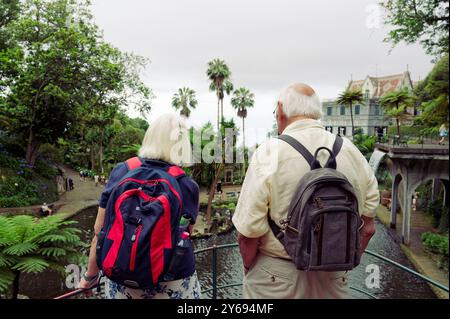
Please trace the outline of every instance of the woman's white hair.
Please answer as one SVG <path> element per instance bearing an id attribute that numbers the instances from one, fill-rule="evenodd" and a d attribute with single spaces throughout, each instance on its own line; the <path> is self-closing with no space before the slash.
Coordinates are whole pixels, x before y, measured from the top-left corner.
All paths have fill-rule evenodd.
<path id="1" fill-rule="evenodd" d="M 287 118 L 291 118 L 295 116 L 304 116 L 312 119 L 319 120 L 322 116 L 322 104 L 319 98 L 315 93 L 311 96 L 298 92 L 292 85 L 282 92 L 279 98 L 279 102 L 283 105 L 283 111 L 287 117 Z"/>
<path id="2" fill-rule="evenodd" d="M 176 114 L 169 113 L 162 115 L 151 122 L 149 127 L 146 132 L 142 145 L 139 151 L 139 156 L 144 158 L 162 160 L 180 166 L 188 166 L 192 165 L 192 150 L 189 138 L 189 133 L 184 119 Z"/>

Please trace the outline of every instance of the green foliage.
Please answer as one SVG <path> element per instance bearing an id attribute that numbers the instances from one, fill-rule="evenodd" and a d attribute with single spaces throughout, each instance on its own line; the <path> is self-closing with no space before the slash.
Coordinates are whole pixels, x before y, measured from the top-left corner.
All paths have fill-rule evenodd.
<path id="1" fill-rule="evenodd" d="M 4 153 L 0 153 L 0 207 L 23 207 L 36 204 L 40 204 L 45 201 L 52 202 L 58 199 L 56 187 L 56 183 L 54 179 L 57 173 L 56 169 L 48 165 L 43 160 L 38 160 L 35 171 L 31 170 L 27 165 L 23 159 L 18 159 Z"/>
<path id="2" fill-rule="evenodd" d="M 415 98 L 407 89 L 403 89 L 399 91 L 394 91 L 383 96 L 380 100 L 380 106 L 385 110 L 385 114 L 387 118 L 395 119 L 396 123 L 397 131 L 397 135 L 401 135 L 400 127 L 403 122 L 411 115 L 407 113 L 407 108 L 413 106 Z"/>
<path id="3" fill-rule="evenodd" d="M 23 215 L 11 217 L 0 216 L 0 292 L 5 293 L 12 284 L 15 277 L 20 275 L 21 272 L 28 273 L 39 273 L 51 267 L 52 269 L 63 270 L 63 266 L 69 263 L 75 263 L 79 261 L 82 256 L 79 252 L 81 248 L 85 246 L 80 240 L 79 235 L 81 231 L 75 228 L 71 227 L 74 223 L 65 221 L 59 216 L 52 216 L 41 219 L 37 219 L 31 216 Z M 18 291 L 14 291 L 14 295 L 17 296 Z"/>
<path id="4" fill-rule="evenodd" d="M 443 210 L 445 209 L 442 204 L 442 200 L 437 200 L 433 201 L 430 201 L 427 206 L 426 209 L 427 214 L 432 217 L 433 227 L 437 228 L 439 225 Z"/>
<path id="5" fill-rule="evenodd" d="M 109 138 L 104 128 L 110 124 L 119 109 L 133 107 L 143 114 L 149 111 L 153 92 L 140 81 L 139 73 L 147 65 L 147 60 L 135 55 L 123 53 L 103 40 L 101 33 L 93 21 L 88 0 L 37 0 L 25 2 L 15 21 L 6 27 L 14 47 L 0 52 L 0 73 L 5 94 L 0 97 L 0 118 L 9 135 L 17 135 L 20 139 L 20 144 L 27 149 L 26 161 L 33 166 L 40 146 L 44 143 L 55 144 L 59 138 L 81 134 L 80 139 L 88 145 L 99 145 L 99 162 L 102 167 L 103 146 Z"/>
<path id="6" fill-rule="evenodd" d="M 412 125 L 414 126 L 401 126 L 400 128 L 400 132 L 403 137 L 405 135 L 410 136 L 415 136 L 428 135 L 426 134 L 425 133 L 426 127 L 424 126 Z M 388 131 L 388 135 L 396 135 L 397 133 L 397 127 L 395 126 L 389 126 Z"/>
<path id="7" fill-rule="evenodd" d="M 196 98 L 196 92 L 188 87 L 184 87 L 179 89 L 177 93 L 175 93 L 172 99 L 172 105 L 176 110 L 180 110 L 180 115 L 182 115 L 188 118 L 190 116 L 191 110 L 191 109 L 195 109 L 198 104 L 198 102 Z"/>
<path id="8" fill-rule="evenodd" d="M 355 145 L 366 158 L 370 158 L 370 157 L 374 150 L 376 141 L 376 137 L 363 134 L 362 130 L 355 130 L 355 134 L 353 140 L 353 142 Z"/>
<path id="9" fill-rule="evenodd" d="M 442 254 L 444 256 L 448 257 L 449 255 L 449 239 L 448 235 L 442 235 L 430 232 L 426 232 L 421 235 L 422 241 L 426 248 L 427 248 L 434 253 Z"/>
<path id="10" fill-rule="evenodd" d="M 419 85 L 415 90 L 422 113 L 415 121 L 415 122 L 437 130 L 441 125 L 441 124 L 449 122 L 449 55 L 445 54 L 436 64 L 433 69 L 424 80 Z"/>
<path id="11" fill-rule="evenodd" d="M 419 42 L 424 48 L 428 54 L 438 55 L 449 51 L 449 44 L 448 40 L 449 34 L 449 6 L 447 0 L 383 0 L 381 3 L 388 13 L 384 24 L 395 27 L 389 32 L 389 36 L 384 41 L 391 42 L 395 45 L 403 41 L 409 44 Z"/>

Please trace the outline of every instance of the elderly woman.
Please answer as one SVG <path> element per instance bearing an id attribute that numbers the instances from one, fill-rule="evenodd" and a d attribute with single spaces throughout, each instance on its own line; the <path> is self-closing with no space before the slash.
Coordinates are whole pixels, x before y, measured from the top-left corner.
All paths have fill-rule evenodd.
<path id="1" fill-rule="evenodd" d="M 184 122 L 177 114 L 167 114 L 161 116 L 152 123 L 146 133 L 139 154 L 142 165 L 149 167 L 168 171 L 182 164 L 185 166 L 191 162 L 191 151 L 188 135 L 188 131 Z M 144 290 L 125 287 L 107 278 L 105 286 L 105 294 L 107 299 L 136 299 L 159 298 L 196 299 L 200 298 L 200 287 L 195 268 L 195 260 L 191 244 L 187 251 L 177 263 L 176 269 L 172 269 L 170 278 L 174 280 L 161 280 L 151 289 Z M 95 236 L 92 242 L 89 257 L 89 261 L 87 270 L 80 282 L 80 288 L 90 288 L 98 281 L 99 271 L 96 260 L 96 248 L 104 223 L 107 204 L 114 187 L 120 183 L 129 170 L 127 163 L 119 163 L 114 169 L 102 194 L 100 200 L 98 213 L 94 228 Z M 190 230 L 195 222 L 199 206 L 199 186 L 189 177 L 185 175 L 177 179 L 181 192 L 182 214 L 185 219 L 190 220 Z M 152 276 L 150 270 L 147 276 Z"/>

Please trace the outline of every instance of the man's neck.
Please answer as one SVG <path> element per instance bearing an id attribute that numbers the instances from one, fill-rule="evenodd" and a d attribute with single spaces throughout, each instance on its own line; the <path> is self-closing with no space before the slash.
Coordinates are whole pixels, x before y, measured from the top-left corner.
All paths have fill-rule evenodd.
<path id="1" fill-rule="evenodd" d="M 289 118 L 287 122 L 287 126 L 286 127 L 295 122 L 303 120 L 312 120 L 311 118 L 300 115 L 301 116 L 295 116 L 291 118 Z"/>

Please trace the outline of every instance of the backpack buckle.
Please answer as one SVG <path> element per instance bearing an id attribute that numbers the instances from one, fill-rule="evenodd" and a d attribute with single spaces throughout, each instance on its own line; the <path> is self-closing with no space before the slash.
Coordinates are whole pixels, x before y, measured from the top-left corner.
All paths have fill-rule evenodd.
<path id="1" fill-rule="evenodd" d="M 281 226 L 280 228 L 284 231 L 284 229 L 285 231 L 289 222 L 289 218 L 284 218 L 286 219 L 281 219 L 279 222 Z"/>

